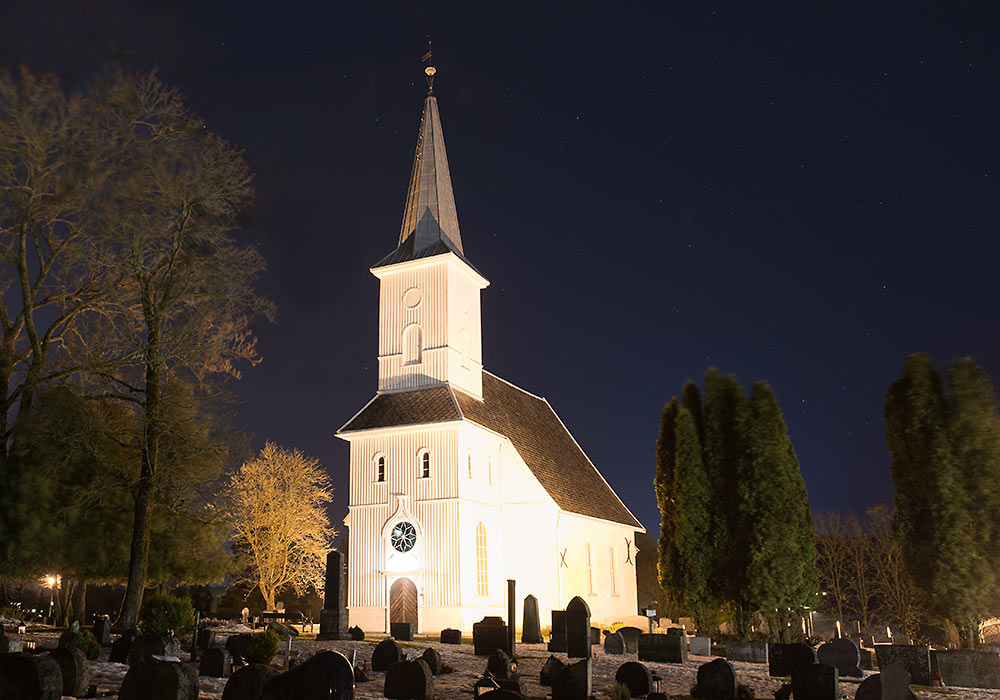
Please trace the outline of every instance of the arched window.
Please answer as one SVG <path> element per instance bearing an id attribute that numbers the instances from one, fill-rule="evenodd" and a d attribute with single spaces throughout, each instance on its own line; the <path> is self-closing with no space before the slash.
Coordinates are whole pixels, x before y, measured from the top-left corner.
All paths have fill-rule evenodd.
<path id="1" fill-rule="evenodd" d="M 403 353 L 403 360 L 404 364 L 416 364 L 421 362 L 422 344 L 421 330 L 419 325 L 415 324 L 409 324 L 403 331 L 402 339 Z"/>
<path id="2" fill-rule="evenodd" d="M 488 573 L 486 532 L 483 523 L 479 522 L 476 528 L 476 547 L 477 569 L 477 591 L 478 595 L 483 597 L 488 596 Z"/>
<path id="3" fill-rule="evenodd" d="M 430 457 L 428 451 L 424 451 L 422 454 L 420 459 L 421 463 L 421 478 L 430 478 Z"/>
<path id="4" fill-rule="evenodd" d="M 385 460 L 384 456 L 378 456 L 376 460 L 376 482 L 385 482 Z"/>

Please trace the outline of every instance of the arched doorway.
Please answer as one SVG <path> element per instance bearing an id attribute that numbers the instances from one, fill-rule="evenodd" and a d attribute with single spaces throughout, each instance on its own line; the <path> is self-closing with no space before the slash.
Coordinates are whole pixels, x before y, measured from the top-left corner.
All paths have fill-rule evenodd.
<path id="1" fill-rule="evenodd" d="M 415 584 L 408 578 L 403 577 L 396 580 L 390 588 L 389 605 L 389 617 L 390 623 L 412 623 L 414 631 L 416 631 L 418 622 L 417 615 L 417 590 Z"/>

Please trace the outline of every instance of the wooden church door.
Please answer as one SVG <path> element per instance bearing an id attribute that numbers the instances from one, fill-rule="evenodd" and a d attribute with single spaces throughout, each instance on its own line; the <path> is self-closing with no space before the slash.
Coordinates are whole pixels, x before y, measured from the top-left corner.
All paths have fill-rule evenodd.
<path id="1" fill-rule="evenodd" d="M 415 632 L 417 628 L 417 590 L 415 584 L 409 579 L 404 577 L 396 580 L 392 585 L 390 589 L 389 614 L 390 623 L 412 623 Z"/>

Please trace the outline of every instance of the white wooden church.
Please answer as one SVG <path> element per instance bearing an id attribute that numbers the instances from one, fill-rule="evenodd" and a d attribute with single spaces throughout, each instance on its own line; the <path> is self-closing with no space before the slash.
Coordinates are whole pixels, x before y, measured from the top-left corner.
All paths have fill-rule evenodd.
<path id="1" fill-rule="evenodd" d="M 483 369 L 480 294 L 490 283 L 467 259 L 463 247 L 436 97 L 431 92 L 425 101 L 398 247 L 370 269 L 380 282 L 377 393 L 336 435 L 350 442 L 348 605 L 350 623 L 370 632 L 388 632 L 390 622 L 414 622 L 418 632 L 434 633 L 449 626 L 467 631 L 485 615 L 506 616 L 506 579 L 516 579 L 519 616 L 524 596 L 535 595 L 543 627 L 552 609 L 561 609 L 577 594 L 587 600 L 595 623 L 609 623 L 637 613 L 634 534 L 644 528 L 617 496 L 546 401 Z"/>

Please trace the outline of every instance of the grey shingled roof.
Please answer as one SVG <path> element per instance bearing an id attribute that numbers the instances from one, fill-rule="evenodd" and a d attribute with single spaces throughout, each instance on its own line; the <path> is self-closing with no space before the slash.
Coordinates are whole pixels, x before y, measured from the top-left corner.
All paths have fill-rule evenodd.
<path id="1" fill-rule="evenodd" d="M 445 385 L 403 393 L 380 394 L 338 432 L 343 433 L 369 429 L 466 419 L 507 437 L 542 486 L 563 510 L 623 524 L 642 529 L 641 525 L 623 504 L 587 457 L 545 399 L 533 395 L 489 373 L 483 371 L 483 401 Z"/>

